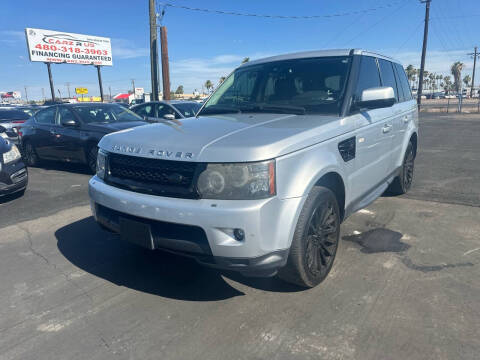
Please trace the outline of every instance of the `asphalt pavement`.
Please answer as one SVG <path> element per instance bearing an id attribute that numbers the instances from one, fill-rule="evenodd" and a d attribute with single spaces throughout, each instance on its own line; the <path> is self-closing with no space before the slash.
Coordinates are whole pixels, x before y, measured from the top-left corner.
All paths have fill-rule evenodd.
<path id="1" fill-rule="evenodd" d="M 320 286 L 304 291 L 273 278 L 253 279 L 201 267 L 189 260 L 159 252 L 151 252 L 120 241 L 118 237 L 100 230 L 90 215 L 87 192 L 88 172 L 80 166 L 49 166 L 30 169 L 31 183 L 24 197 L 3 199 L 0 206 L 0 359 L 366 359 L 477 359 L 480 352 L 480 188 L 477 184 L 480 170 L 480 116 L 421 114 L 419 147 L 414 184 L 410 194 L 400 197 L 383 197 L 367 208 L 353 215 L 342 226 L 342 240 L 332 272 Z"/>

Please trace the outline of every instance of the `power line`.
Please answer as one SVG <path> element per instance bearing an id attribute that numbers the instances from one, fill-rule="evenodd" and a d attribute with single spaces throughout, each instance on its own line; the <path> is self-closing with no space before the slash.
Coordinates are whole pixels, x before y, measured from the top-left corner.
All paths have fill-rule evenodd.
<path id="1" fill-rule="evenodd" d="M 424 22 L 424 19 L 422 19 L 413 30 L 412 32 L 406 39 L 398 49 L 396 50 L 395 55 L 396 56 L 403 47 L 410 41 L 413 36 L 417 34 L 417 31 Z"/>
<path id="2" fill-rule="evenodd" d="M 219 14 L 224 15 L 228 15 L 250 17 L 266 18 L 281 19 L 311 19 L 326 18 L 348 16 L 361 14 L 376 11 L 387 8 L 390 8 L 401 3 L 405 5 L 405 1 L 395 1 L 390 3 L 386 4 L 373 8 L 352 11 L 341 13 L 318 15 L 275 15 L 263 14 L 247 13 L 232 11 L 217 10 L 213 9 L 202 8 L 198 8 L 175 4 L 169 3 L 159 3 L 159 6 L 169 7 L 176 8 L 193 11 Z"/>
<path id="3" fill-rule="evenodd" d="M 401 5 L 393 11 L 383 17 L 378 21 L 374 23 L 373 24 L 362 31 L 356 34 L 355 36 L 345 43 L 345 45 L 347 45 L 378 25 L 392 15 L 396 13 L 401 9 L 408 3 L 404 2 Z"/>

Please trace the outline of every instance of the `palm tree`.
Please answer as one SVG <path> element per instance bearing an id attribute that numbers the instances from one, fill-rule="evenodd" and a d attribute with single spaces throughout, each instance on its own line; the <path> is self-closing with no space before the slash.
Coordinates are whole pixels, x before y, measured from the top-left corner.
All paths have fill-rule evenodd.
<path id="1" fill-rule="evenodd" d="M 415 69 L 413 65 L 409 64 L 406 68 L 407 77 L 410 83 L 411 88 L 412 86 L 412 82 L 414 81 L 416 73 L 417 75 L 417 70 Z"/>
<path id="2" fill-rule="evenodd" d="M 208 92 L 210 92 L 210 89 L 214 88 L 213 87 L 213 83 L 209 80 L 208 79 L 205 83 L 205 85 L 204 85 Z"/>
<path id="3" fill-rule="evenodd" d="M 225 76 L 221 76 L 219 79 L 219 84 L 223 83 L 226 78 Z"/>
<path id="4" fill-rule="evenodd" d="M 463 79 L 463 83 L 464 82 L 466 87 L 468 87 L 471 81 L 471 79 L 470 75 L 466 75 Z"/>
<path id="5" fill-rule="evenodd" d="M 449 76 L 445 76 L 443 79 L 445 84 L 444 89 L 446 93 L 447 95 L 451 89 L 452 85 L 451 81 L 451 77 Z"/>
<path id="6" fill-rule="evenodd" d="M 249 57 L 245 57 L 242 61 L 241 64 L 242 62 L 242 64 L 250 61 L 250 58 Z"/>
<path id="7" fill-rule="evenodd" d="M 436 75 L 434 73 L 430 73 L 429 76 L 431 88 L 432 89 L 434 88 Z"/>
<path id="8" fill-rule="evenodd" d="M 454 79 L 454 85 L 455 91 L 458 93 L 460 91 L 461 85 L 461 71 L 464 69 L 465 65 L 461 62 L 458 61 L 451 65 L 451 74 L 453 75 Z"/>

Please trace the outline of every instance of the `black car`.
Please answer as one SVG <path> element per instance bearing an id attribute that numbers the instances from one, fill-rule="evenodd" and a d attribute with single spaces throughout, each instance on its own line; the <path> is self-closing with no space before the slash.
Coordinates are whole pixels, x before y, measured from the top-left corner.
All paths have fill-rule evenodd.
<path id="1" fill-rule="evenodd" d="M 149 102 L 133 106 L 130 109 L 148 121 L 154 121 L 157 119 L 168 119 L 166 120 L 180 119 L 195 116 L 202 104 L 192 101 L 187 101 L 173 100 L 171 101 L 167 101 Z"/>
<path id="2" fill-rule="evenodd" d="M 4 137 L 5 131 L 4 127 L 0 126 L 0 196 L 6 195 L 19 192 L 24 192 L 27 186 L 28 180 L 28 173 L 24 163 L 23 162 L 18 148 Z"/>
<path id="3" fill-rule="evenodd" d="M 37 113 L 24 123 L 20 130 L 21 139 L 24 152 L 24 156 L 28 166 L 36 166 L 40 160 L 49 160 L 82 163 L 87 164 L 92 172 L 96 170 L 97 146 L 99 141 L 105 134 L 129 128 L 146 124 L 141 117 L 129 110 L 117 104 L 91 103 L 82 103 L 80 104 L 64 104 L 52 106 L 42 110 Z"/>

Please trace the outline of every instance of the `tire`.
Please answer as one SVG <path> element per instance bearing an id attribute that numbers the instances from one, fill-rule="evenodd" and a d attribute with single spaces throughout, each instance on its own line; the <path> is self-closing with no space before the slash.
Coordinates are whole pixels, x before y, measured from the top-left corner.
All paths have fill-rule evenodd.
<path id="1" fill-rule="evenodd" d="M 90 147 L 87 153 L 87 164 L 92 174 L 94 174 L 96 173 L 97 161 L 98 146 L 93 146 L 91 147 Z"/>
<path id="2" fill-rule="evenodd" d="M 24 159 L 28 167 L 29 166 L 30 167 L 39 165 L 39 158 L 35 149 L 33 145 L 29 142 L 25 143 Z"/>
<path id="3" fill-rule="evenodd" d="M 415 156 L 412 142 L 409 142 L 405 153 L 401 171 L 400 173 L 394 180 L 390 185 L 388 189 L 388 193 L 395 195 L 401 195 L 407 193 L 411 187 L 413 179 L 414 170 L 414 166 Z"/>
<path id="4" fill-rule="evenodd" d="M 324 187 L 316 186 L 309 194 L 300 214 L 296 227 L 286 266 L 280 269 L 278 275 L 284 281 L 308 288 L 314 287 L 324 280 L 332 268 L 338 246 L 340 231 L 340 214 L 338 204 L 335 196 L 332 191 Z"/>

